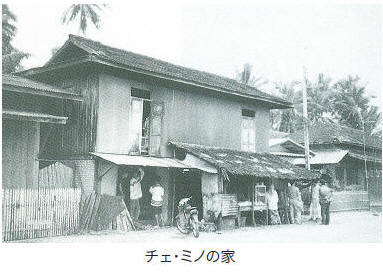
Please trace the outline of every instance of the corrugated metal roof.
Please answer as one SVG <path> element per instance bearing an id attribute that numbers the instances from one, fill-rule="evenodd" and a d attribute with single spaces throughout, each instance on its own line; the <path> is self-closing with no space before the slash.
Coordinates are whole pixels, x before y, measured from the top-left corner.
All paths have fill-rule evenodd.
<path id="1" fill-rule="evenodd" d="M 349 152 L 348 150 L 338 149 L 334 149 L 332 150 L 319 150 L 315 151 L 315 156 L 311 157 L 310 160 L 310 164 L 314 165 L 331 164 L 336 164 L 340 162 L 347 154 Z M 304 165 L 305 163 L 305 158 L 296 158 L 292 160 L 292 163 L 296 165 Z"/>
<path id="2" fill-rule="evenodd" d="M 98 157 L 111 162 L 118 165 L 122 165 L 145 166 L 161 167 L 170 168 L 190 168 L 189 166 L 184 164 L 180 161 L 176 159 L 172 158 L 166 158 L 152 157 L 129 155 L 119 154 L 115 154 L 101 153 L 93 152 L 89 154 L 91 154 Z"/>
<path id="3" fill-rule="evenodd" d="M 29 93 L 33 94 L 38 95 L 53 97 L 64 99 L 76 100 L 77 101 L 82 101 L 82 97 L 80 95 L 74 94 L 59 88 L 43 83 L 28 79 L 23 77 L 12 75 L 2 75 L 2 80 L 3 90 L 12 91 L 12 92 Z"/>
<path id="4" fill-rule="evenodd" d="M 320 174 L 316 172 L 307 170 L 303 168 L 294 165 L 270 153 L 254 153 L 222 148 L 175 142 L 171 142 L 172 145 L 205 161 L 219 168 L 222 168 L 235 175 L 262 177 L 270 177 L 282 179 L 297 180 L 310 180 L 319 178 Z"/>

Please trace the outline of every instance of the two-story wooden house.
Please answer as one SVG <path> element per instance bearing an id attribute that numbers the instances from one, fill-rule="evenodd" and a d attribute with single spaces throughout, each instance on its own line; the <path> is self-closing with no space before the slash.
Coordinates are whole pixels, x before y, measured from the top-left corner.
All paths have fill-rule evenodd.
<path id="1" fill-rule="evenodd" d="M 117 194 L 122 171 L 131 170 L 138 166 L 144 167 L 145 177 L 142 183 L 141 220 L 150 219 L 150 195 L 148 191 L 154 175 L 158 175 L 165 190 L 164 218 L 171 223 L 178 199 L 191 195 L 201 214 L 206 215 L 212 195 L 235 192 L 235 188 L 249 185 L 228 185 L 230 175 L 246 178 L 305 179 L 317 179 L 318 175 L 287 163 L 268 153 L 269 131 L 269 110 L 293 107 L 289 102 L 228 78 L 180 66 L 145 56 L 107 46 L 95 41 L 71 35 L 68 40 L 44 66 L 23 71 L 20 75 L 59 87 L 83 98 L 83 103 L 64 102 L 61 113 L 69 119 L 60 130 L 51 131 L 42 127 L 41 132 L 47 143 L 39 155 L 41 160 L 71 160 L 75 166 L 75 172 L 85 193 L 93 191 L 113 195 Z"/>

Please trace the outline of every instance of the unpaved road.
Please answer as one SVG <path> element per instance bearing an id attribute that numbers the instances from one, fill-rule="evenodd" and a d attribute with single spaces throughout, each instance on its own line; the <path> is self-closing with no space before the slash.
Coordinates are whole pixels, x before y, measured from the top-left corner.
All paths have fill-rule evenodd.
<path id="1" fill-rule="evenodd" d="M 191 235 L 184 235 L 178 232 L 176 228 L 171 227 L 157 230 L 130 232 L 126 233 L 112 232 L 101 232 L 68 236 L 56 237 L 19 241 L 20 242 L 29 242 L 58 243 L 83 242 L 87 243 L 92 242 L 138 242 L 149 243 L 154 241 L 159 242 L 181 242 L 194 243 L 199 241 L 210 242 L 237 242 L 241 243 L 272 242 L 354 242 L 382 242 L 382 220 L 381 213 L 375 213 L 367 211 L 357 211 L 353 212 L 332 213 L 331 224 L 327 226 L 305 221 L 302 225 L 287 225 L 271 226 L 249 227 L 228 231 L 224 231 L 220 234 L 216 233 L 201 233 L 200 238 L 196 239 Z"/>

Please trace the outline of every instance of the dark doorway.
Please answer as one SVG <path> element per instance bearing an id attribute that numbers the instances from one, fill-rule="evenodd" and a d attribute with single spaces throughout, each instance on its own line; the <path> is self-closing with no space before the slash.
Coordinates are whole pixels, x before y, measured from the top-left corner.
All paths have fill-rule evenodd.
<path id="1" fill-rule="evenodd" d="M 155 167 L 141 167 L 144 171 L 144 177 L 141 182 L 141 186 L 142 196 L 140 200 L 140 214 L 138 219 L 145 222 L 154 220 L 153 208 L 152 208 L 150 203 L 151 201 L 151 194 L 149 193 L 149 189 L 153 184 L 155 173 Z M 122 195 L 124 195 L 124 201 L 129 211 L 130 211 L 130 190 L 129 181 L 137 171 L 139 167 L 137 166 L 120 166 L 118 173 L 118 193 L 122 188 Z M 124 179 L 122 177 L 126 170 L 129 174 L 128 177 Z"/>
<path id="2" fill-rule="evenodd" d="M 193 170 L 187 171 L 179 171 L 175 172 L 175 209 L 174 216 L 178 215 L 178 209 L 177 209 L 179 201 L 183 198 L 188 197 L 192 197 L 190 204 L 198 209 L 199 219 L 200 221 L 203 217 L 203 203 L 201 187 L 201 175 L 199 171 Z"/>

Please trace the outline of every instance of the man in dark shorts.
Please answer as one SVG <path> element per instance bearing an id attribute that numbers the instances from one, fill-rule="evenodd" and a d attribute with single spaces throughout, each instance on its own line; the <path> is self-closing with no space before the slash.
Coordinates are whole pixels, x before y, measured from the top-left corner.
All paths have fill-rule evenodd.
<path id="1" fill-rule="evenodd" d="M 327 174 L 323 174 L 321 177 L 321 186 L 319 190 L 319 201 L 321 208 L 321 210 L 322 224 L 327 225 L 329 225 L 330 221 L 330 206 L 332 199 L 332 189 L 327 185 L 332 182 L 331 181 L 331 177 Z"/>

